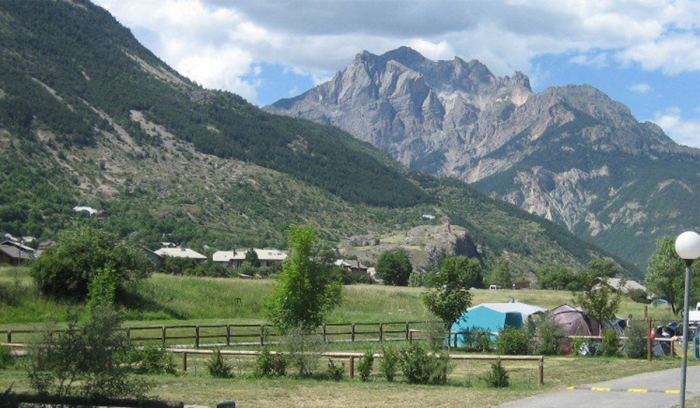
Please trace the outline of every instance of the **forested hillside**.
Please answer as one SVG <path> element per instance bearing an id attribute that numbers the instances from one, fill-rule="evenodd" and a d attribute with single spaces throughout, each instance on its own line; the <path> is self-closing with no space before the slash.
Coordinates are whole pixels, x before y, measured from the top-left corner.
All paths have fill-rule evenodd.
<path id="1" fill-rule="evenodd" d="M 486 197 L 462 182 L 411 173 L 370 145 L 358 141 L 339 129 L 307 121 L 265 113 L 235 94 L 207 90 L 179 75 L 137 42 L 108 12 L 85 1 L 7 1 L 0 2 L 0 221 L 0 232 L 48 238 L 64 227 L 79 223 L 100 225 L 134 241 L 153 246 L 162 239 L 215 248 L 256 245 L 284 246 L 284 231 L 293 223 L 313 223 L 324 239 L 333 242 L 352 235 L 373 232 L 386 233 L 426 223 L 454 223 L 466 227 L 480 246 L 487 262 L 508 252 L 524 272 L 533 272 L 542 264 L 557 261 L 578 267 L 603 251 L 579 240 L 552 223 Z M 74 205 L 89 205 L 103 211 L 101 216 L 92 218 L 72 212 Z M 425 213 L 436 214 L 436 221 L 421 220 Z M 638 272 L 627 265 L 629 274 Z"/>

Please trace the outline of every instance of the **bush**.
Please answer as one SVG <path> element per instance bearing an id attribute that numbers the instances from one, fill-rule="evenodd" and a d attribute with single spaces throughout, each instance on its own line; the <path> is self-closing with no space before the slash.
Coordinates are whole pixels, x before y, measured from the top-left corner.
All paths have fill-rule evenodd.
<path id="1" fill-rule="evenodd" d="M 134 349 L 129 355 L 129 360 L 135 372 L 141 374 L 176 374 L 175 364 L 172 355 L 168 351 L 163 348 L 152 346 L 146 346 L 141 349 Z"/>
<path id="2" fill-rule="evenodd" d="M 580 338 L 575 338 L 573 341 L 573 351 L 574 355 L 581 356 L 596 356 L 600 355 L 601 349 L 600 343 L 596 342 L 588 341 L 584 339 Z"/>
<path id="3" fill-rule="evenodd" d="M 275 355 L 271 354 L 268 348 L 264 348 L 256 358 L 256 364 L 254 374 L 255 377 L 260 378 L 265 377 L 284 376 L 286 373 L 287 360 L 281 355 Z"/>
<path id="4" fill-rule="evenodd" d="M 372 351 L 368 349 L 360 359 L 358 365 L 358 373 L 360 380 L 364 382 L 368 381 L 372 372 L 374 360 L 374 356 Z"/>
<path id="5" fill-rule="evenodd" d="M 632 301 L 639 303 L 648 304 L 652 302 L 649 298 L 648 300 L 648 294 L 645 290 L 641 289 L 631 289 L 628 293 L 629 296 Z"/>
<path id="6" fill-rule="evenodd" d="M 400 363 L 403 374 L 409 383 L 416 384 L 444 384 L 447 379 L 447 375 L 450 369 L 449 358 L 447 354 L 441 353 L 436 356 L 430 355 L 424 347 L 420 343 L 414 342 L 400 351 Z"/>
<path id="7" fill-rule="evenodd" d="M 638 359 L 646 358 L 647 354 L 647 337 L 646 328 L 636 325 L 628 331 L 628 338 L 625 344 L 625 350 L 628 357 Z"/>
<path id="8" fill-rule="evenodd" d="M 328 368 L 328 377 L 331 379 L 335 381 L 339 381 L 342 379 L 344 370 L 344 363 L 341 363 L 341 366 L 337 366 L 333 361 L 334 360 L 329 359 Z"/>
<path id="9" fill-rule="evenodd" d="M 618 333 L 614 330 L 607 330 L 603 332 L 601 345 L 600 352 L 603 356 L 610 357 L 618 357 L 620 354 L 620 339 Z"/>
<path id="10" fill-rule="evenodd" d="M 316 337 L 307 333 L 299 327 L 295 327 L 287 330 L 282 339 L 281 347 L 287 354 L 288 363 L 296 369 L 298 375 L 302 377 L 311 377 L 316 370 L 321 356 L 320 343 Z"/>
<path id="11" fill-rule="evenodd" d="M 508 387 L 509 383 L 509 376 L 506 369 L 503 366 L 500 359 L 496 363 L 491 364 L 491 371 L 485 375 L 484 380 L 489 387 L 496 388 L 503 388 Z"/>
<path id="12" fill-rule="evenodd" d="M 492 351 L 493 343 L 491 339 L 491 334 L 486 330 L 481 329 L 475 327 L 469 332 L 463 335 L 464 344 L 463 344 L 462 348 L 464 351 L 475 352 L 488 352 Z"/>
<path id="13" fill-rule="evenodd" d="M 383 279 L 385 284 L 397 286 L 406 286 L 412 271 L 412 265 L 406 251 L 404 250 L 398 250 L 396 251 L 386 251 L 381 254 L 376 264 L 375 268 L 377 272 L 377 277 Z"/>
<path id="14" fill-rule="evenodd" d="M 215 349 L 208 362 L 206 363 L 207 369 L 210 375 L 217 378 L 230 378 L 233 376 L 231 370 L 231 366 L 227 363 L 225 361 L 219 349 Z"/>
<path id="15" fill-rule="evenodd" d="M 101 306 L 96 308 L 80 322 L 76 315 L 69 315 L 67 331 L 57 332 L 50 327 L 45 331 L 38 344 L 30 350 L 28 362 L 26 366 L 31 389 L 36 393 L 64 396 L 74 396 L 114 398 L 142 398 L 151 385 L 141 378 L 133 379 L 129 377 L 131 369 L 128 363 L 128 355 L 132 349 L 125 332 L 121 328 L 121 317 L 112 308 Z"/>
<path id="16" fill-rule="evenodd" d="M 10 348 L 8 347 L 0 347 L 0 369 L 4 369 L 12 367 L 14 364 L 14 356 L 13 356 Z"/>
<path id="17" fill-rule="evenodd" d="M 142 252 L 118 242 L 116 236 L 104 231 L 88 227 L 84 227 L 76 230 L 66 230 L 59 235 L 58 244 L 49 248 L 32 264 L 32 274 L 40 290 L 44 293 L 52 296 L 84 300 L 88 293 L 88 287 L 97 274 L 107 268 L 112 268 L 117 284 L 144 278 L 152 271 L 152 265 Z"/>
<path id="18" fill-rule="evenodd" d="M 566 335 L 562 326 L 558 323 L 550 316 L 545 316 L 535 322 L 530 324 L 528 328 L 531 332 L 533 337 L 533 351 L 539 354 L 546 355 L 552 355 L 559 354 L 562 342 L 566 339 Z"/>
<path id="19" fill-rule="evenodd" d="M 530 343 L 531 339 L 526 329 L 521 329 L 507 328 L 502 331 L 495 341 L 495 348 L 498 353 L 504 355 L 527 355 L 530 351 Z"/>
<path id="20" fill-rule="evenodd" d="M 411 287 L 432 287 L 433 285 L 435 274 L 428 272 L 414 272 L 409 275 L 408 286 Z"/>
<path id="21" fill-rule="evenodd" d="M 388 382 L 393 382 L 394 379 L 399 367 L 400 360 L 400 356 L 398 351 L 395 347 L 391 346 L 382 346 L 382 357 L 380 360 L 379 368 L 381 373 L 385 377 Z"/>

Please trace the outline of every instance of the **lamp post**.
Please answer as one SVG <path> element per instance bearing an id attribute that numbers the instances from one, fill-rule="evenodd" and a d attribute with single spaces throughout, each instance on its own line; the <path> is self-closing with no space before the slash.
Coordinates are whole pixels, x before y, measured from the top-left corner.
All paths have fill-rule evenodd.
<path id="1" fill-rule="evenodd" d="M 686 265 L 684 305 L 683 336 L 683 342 L 681 379 L 680 402 L 680 408 L 685 408 L 686 373 L 687 369 L 687 351 L 689 324 L 689 295 L 690 289 L 691 267 L 693 262 L 700 257 L 700 234 L 692 231 L 687 231 L 678 236 L 675 242 L 675 249 L 678 255 L 684 260 Z"/>

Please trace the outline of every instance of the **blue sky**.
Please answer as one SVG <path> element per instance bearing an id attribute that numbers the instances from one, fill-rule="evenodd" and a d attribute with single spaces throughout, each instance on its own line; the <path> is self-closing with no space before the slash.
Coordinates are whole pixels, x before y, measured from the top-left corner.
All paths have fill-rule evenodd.
<path id="1" fill-rule="evenodd" d="M 540 91 L 549 86 L 588 83 L 628 106 L 639 121 L 650 120 L 656 122 L 677 142 L 700 147 L 700 0 L 490 0 L 377 1 L 269 0 L 243 1 L 214 0 L 93 0 L 108 10 L 146 46 L 175 69 L 206 87 L 232 91 L 261 106 L 298 94 L 330 78 L 363 50 L 379 54 L 403 45 L 410 46 L 432 59 L 451 59 L 456 55 L 466 60 L 477 59 L 484 63 L 498 76 L 509 75 L 518 70 L 529 76 L 534 90 Z"/>

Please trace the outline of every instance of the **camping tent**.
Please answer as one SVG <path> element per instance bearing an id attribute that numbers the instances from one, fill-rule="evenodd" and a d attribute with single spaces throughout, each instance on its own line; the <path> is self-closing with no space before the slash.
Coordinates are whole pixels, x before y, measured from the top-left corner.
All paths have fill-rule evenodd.
<path id="1" fill-rule="evenodd" d="M 455 333 L 469 333 L 476 329 L 492 333 L 496 333 L 508 327 L 519 328 L 526 322 L 530 315 L 547 312 L 546 310 L 536 306 L 515 302 L 508 303 L 484 303 L 467 309 L 451 327 L 451 331 Z M 456 337 L 456 346 L 461 346 L 465 344 L 467 340 L 465 334 L 458 334 Z M 454 343 L 454 337 L 450 340 Z"/>
<path id="2" fill-rule="evenodd" d="M 581 335 L 585 336 L 598 335 L 599 331 L 598 325 L 595 320 L 592 321 L 585 316 L 582 309 L 573 307 L 565 304 L 551 310 L 549 315 L 553 316 L 554 320 L 561 325 L 568 336 Z"/>

